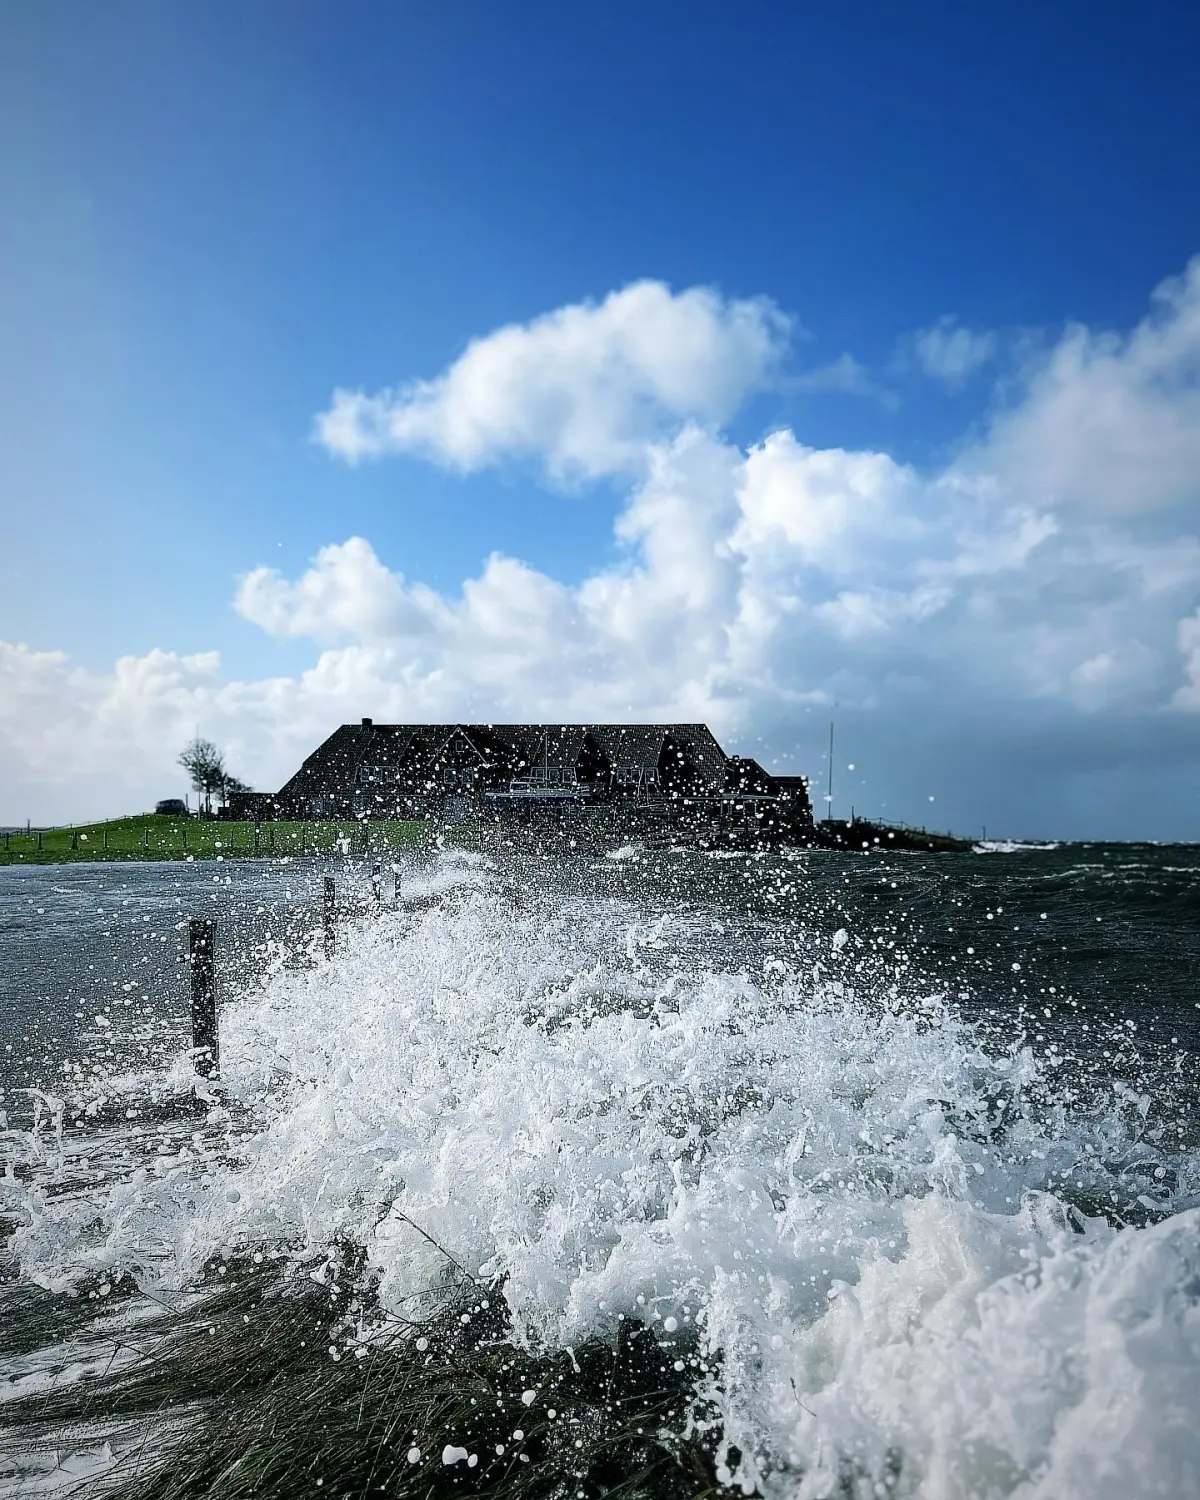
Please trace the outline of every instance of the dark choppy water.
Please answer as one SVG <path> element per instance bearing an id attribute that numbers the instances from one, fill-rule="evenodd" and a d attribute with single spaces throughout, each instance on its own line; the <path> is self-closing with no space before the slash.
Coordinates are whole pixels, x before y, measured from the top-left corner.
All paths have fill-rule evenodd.
<path id="1" fill-rule="evenodd" d="M 296 962 L 318 950 L 323 878 L 332 873 L 341 888 L 339 898 L 352 905 L 370 896 L 370 872 L 358 863 L 285 862 L 163 862 L 0 868 L 0 1080 L 10 1113 L 20 1113 L 28 1088 L 59 1093 L 81 1071 L 98 1079 L 142 1066 L 164 1066 L 190 1041 L 185 922 L 190 917 L 216 918 L 222 995 L 240 994 L 285 961 Z"/>
<path id="2" fill-rule="evenodd" d="M 398 1226 L 415 1219 L 483 1278 L 502 1278 L 514 1318 L 551 1346 L 606 1332 L 618 1316 L 686 1320 L 703 1331 L 730 1479 L 783 1495 L 903 1493 L 932 1497 L 1181 1494 L 1200 1472 L 1200 1447 L 1185 1414 L 1200 1397 L 1200 851 L 1175 848 L 1078 846 L 963 856 L 716 855 L 616 849 L 607 858 L 493 860 L 447 855 L 406 865 L 403 903 L 379 917 L 351 921 L 332 965 L 318 955 L 320 867 L 300 864 L 92 866 L 0 870 L 0 1074 L 12 1247 L 21 1275 L 65 1291 L 134 1278 L 143 1288 L 184 1288 L 213 1250 L 277 1245 L 318 1260 L 335 1238 L 361 1243 L 386 1307 L 434 1280 L 437 1258 Z M 189 1080 L 181 922 L 215 914 L 221 932 L 223 1087 L 198 1100 Z M 337 868 L 346 901 L 367 896 L 365 870 Z"/>

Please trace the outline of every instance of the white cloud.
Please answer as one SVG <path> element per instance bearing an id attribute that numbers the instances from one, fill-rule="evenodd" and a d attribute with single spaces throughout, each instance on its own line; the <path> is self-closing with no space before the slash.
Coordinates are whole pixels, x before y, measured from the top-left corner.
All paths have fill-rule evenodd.
<path id="1" fill-rule="evenodd" d="M 1031 365 L 1017 403 L 995 421 L 981 450 L 969 457 L 972 468 L 1034 506 L 1120 516 L 1195 506 L 1200 502 L 1200 256 L 1181 275 L 1164 283 L 1154 292 L 1152 311 L 1127 337 L 1072 326 L 1047 357 Z"/>
<path id="2" fill-rule="evenodd" d="M 296 584 L 288 582 L 274 569 L 259 566 L 241 580 L 234 600 L 237 611 L 271 635 L 281 637 L 306 637 L 323 642 L 352 638 L 374 638 L 421 633 L 438 620 L 440 604 L 435 593 L 420 587 L 407 591 L 402 579 L 385 568 L 366 541 L 352 536 L 347 542 L 322 548 L 307 571 Z"/>
<path id="3" fill-rule="evenodd" d="M 641 281 L 609 295 L 601 304 L 572 304 L 522 325 L 509 325 L 475 341 L 442 376 L 370 395 L 357 391 L 336 390 L 330 409 L 317 418 L 316 437 L 332 453 L 351 461 L 392 452 L 413 452 L 466 472 L 511 456 L 537 456 L 555 480 L 569 480 L 639 470 L 647 447 L 686 420 L 717 427 L 731 417 L 750 392 L 770 379 L 786 346 L 789 322 L 767 299 L 725 300 L 710 289 L 694 288 L 674 295 L 662 282 Z"/>
<path id="4" fill-rule="evenodd" d="M 1180 686 L 1175 696 L 1175 703 L 1180 708 L 1200 711 L 1200 607 L 1194 614 L 1180 621 L 1177 632 L 1177 645 L 1184 658 L 1185 683 Z"/>
<path id="5" fill-rule="evenodd" d="M 923 528 L 916 499 L 929 489 L 915 472 L 881 453 L 809 448 L 799 443 L 790 431 L 776 432 L 747 454 L 741 481 L 741 516 L 732 543 L 748 556 L 770 557 L 787 565 L 819 569 L 831 578 L 858 577 L 887 565 L 893 545 L 912 543 Z"/>
<path id="6" fill-rule="evenodd" d="M 975 332 L 960 324 L 951 316 L 944 316 L 930 327 L 919 331 L 913 338 L 913 352 L 922 371 L 931 378 L 940 381 L 952 389 L 960 387 L 995 355 L 996 337 L 988 332 Z"/>
<path id="7" fill-rule="evenodd" d="M 8 782 L 4 819 L 47 818 L 51 806 L 69 809 L 63 816 L 83 816 L 91 805 L 118 811 L 144 806 L 147 781 L 157 764 L 179 752 L 220 687 L 218 658 L 212 653 L 186 657 L 160 651 L 118 660 L 107 674 L 93 674 L 74 667 L 61 652 L 36 652 L 21 644 L 0 643 L 0 779 Z"/>
<path id="8" fill-rule="evenodd" d="M 259 785 L 276 786 L 335 723 L 354 718 L 697 718 L 746 746 L 791 744 L 812 705 L 875 725 L 880 782 L 901 777 L 902 743 L 960 747 L 969 779 L 1000 741 L 1014 746 L 1007 779 L 1025 785 L 1039 756 L 1061 758 L 1063 776 L 1082 775 L 1108 744 L 1138 743 L 1146 756 L 1178 738 L 1172 726 L 1200 708 L 1200 542 L 1167 505 L 1188 449 L 1198 353 L 1190 279 L 1158 295 L 1153 316 L 1127 339 L 1072 330 L 1028 373 L 1025 391 L 969 451 L 943 472 L 923 473 L 883 452 L 814 447 L 785 429 L 741 449 L 711 426 L 729 391 L 693 421 L 695 401 L 661 398 L 642 437 L 633 416 L 648 378 L 626 358 L 624 377 L 605 372 L 607 412 L 582 446 L 571 421 L 529 416 L 520 443 L 556 473 L 626 466 L 632 476 L 616 530 L 622 558 L 571 586 L 498 553 L 457 591 L 442 595 L 391 570 L 361 536 L 324 547 L 297 579 L 260 567 L 241 580 L 235 607 L 266 632 L 319 647 L 311 668 L 296 678 L 225 682 L 215 655 L 181 657 L 162 651 L 117 663 L 111 673 L 83 674 L 59 654 L 0 647 L 0 784 L 8 787 L 4 818 L 53 803 L 59 816 L 139 804 L 175 789 L 174 754 L 196 726 L 228 746 L 234 769 Z M 1125 470 L 1130 495 L 1091 496 L 1092 455 L 1073 427 L 1097 380 L 1113 395 L 1106 412 L 1128 436 L 1142 417 L 1169 445 L 1153 474 Z M 563 321 L 604 319 L 614 298 L 596 308 L 568 309 L 515 333 L 556 347 Z M 477 460 L 520 446 L 493 424 L 472 450 Z M 699 293 L 710 329 L 724 327 L 731 307 Z M 770 361 L 762 352 L 733 383 L 743 393 Z M 497 381 L 508 384 L 525 354 L 499 360 Z M 655 288 L 650 301 L 676 310 L 693 303 Z M 558 414 L 582 399 L 590 376 L 573 382 Z M 458 364 L 436 384 L 448 403 Z"/>
<path id="9" fill-rule="evenodd" d="M 850 354 L 845 352 L 829 363 L 803 372 L 786 380 L 784 384 L 787 389 L 805 393 L 818 393 L 825 392 L 858 395 L 869 395 L 877 393 L 865 367 Z"/>

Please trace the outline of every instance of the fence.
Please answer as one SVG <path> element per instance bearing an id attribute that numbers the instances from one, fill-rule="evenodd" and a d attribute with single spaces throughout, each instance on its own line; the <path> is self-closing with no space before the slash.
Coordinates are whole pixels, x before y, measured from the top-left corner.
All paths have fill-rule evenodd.
<path id="1" fill-rule="evenodd" d="M 190 970 L 191 996 L 192 1053 L 195 1070 L 199 1076 L 208 1079 L 219 1077 L 219 1022 L 217 1000 L 217 924 L 215 919 L 189 919 L 187 954 Z M 326 959 L 332 958 L 336 950 L 339 919 L 348 915 L 351 908 L 338 908 L 336 882 L 332 876 L 324 878 L 322 894 L 322 946 Z M 383 901 L 383 866 L 378 862 L 373 865 L 370 879 L 371 907 L 380 909 Z M 398 902 L 400 897 L 401 877 L 397 870 L 394 874 L 394 895 Z"/>

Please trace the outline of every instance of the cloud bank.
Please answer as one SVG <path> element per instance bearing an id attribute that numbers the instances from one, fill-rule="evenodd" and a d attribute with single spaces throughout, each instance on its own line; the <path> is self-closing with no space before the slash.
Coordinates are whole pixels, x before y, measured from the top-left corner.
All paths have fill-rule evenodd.
<path id="1" fill-rule="evenodd" d="M 616 476 L 627 488 L 616 526 L 622 558 L 571 586 L 498 553 L 450 595 L 404 578 L 360 536 L 329 544 L 298 578 L 257 567 L 239 582 L 234 607 L 270 636 L 311 641 L 314 664 L 297 678 L 223 682 L 216 657 L 155 652 L 89 676 L 57 654 L 0 645 L 0 766 L 28 802 L 117 778 L 123 795 L 145 801 L 195 723 L 226 744 L 240 773 L 274 786 L 335 723 L 352 718 L 704 718 L 725 738 L 772 760 L 799 745 L 808 771 L 831 712 L 857 737 L 857 760 L 874 766 L 859 806 L 912 817 L 933 783 L 955 817 L 1026 816 L 1025 831 L 1133 833 L 1131 791 L 1152 772 L 1164 799 L 1197 782 L 1200 681 L 1200 260 L 1156 292 L 1148 316 L 1128 335 L 1071 328 L 1011 378 L 982 435 L 937 472 L 921 472 L 886 453 L 814 446 L 786 428 L 743 448 L 724 429 L 749 394 L 777 376 L 789 324 L 773 305 L 645 282 L 477 340 L 440 376 L 394 392 L 335 394 L 316 431 L 333 456 L 351 461 L 406 450 L 460 471 L 523 458 L 553 484 Z M 956 379 L 981 359 L 942 324 L 941 376 Z M 1154 832 L 1197 833 L 1164 805 Z"/>

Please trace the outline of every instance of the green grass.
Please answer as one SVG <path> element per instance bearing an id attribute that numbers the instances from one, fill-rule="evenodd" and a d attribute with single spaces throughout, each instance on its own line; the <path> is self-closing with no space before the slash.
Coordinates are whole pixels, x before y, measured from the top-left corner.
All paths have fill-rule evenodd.
<path id="1" fill-rule="evenodd" d="M 350 853 L 383 855 L 419 843 L 428 825 L 411 821 L 379 821 L 365 825 L 354 822 L 215 822 L 149 814 L 69 827 L 6 833 L 0 837 L 0 864 L 53 864 L 84 861 L 161 860 L 270 857 L 289 855 Z"/>

